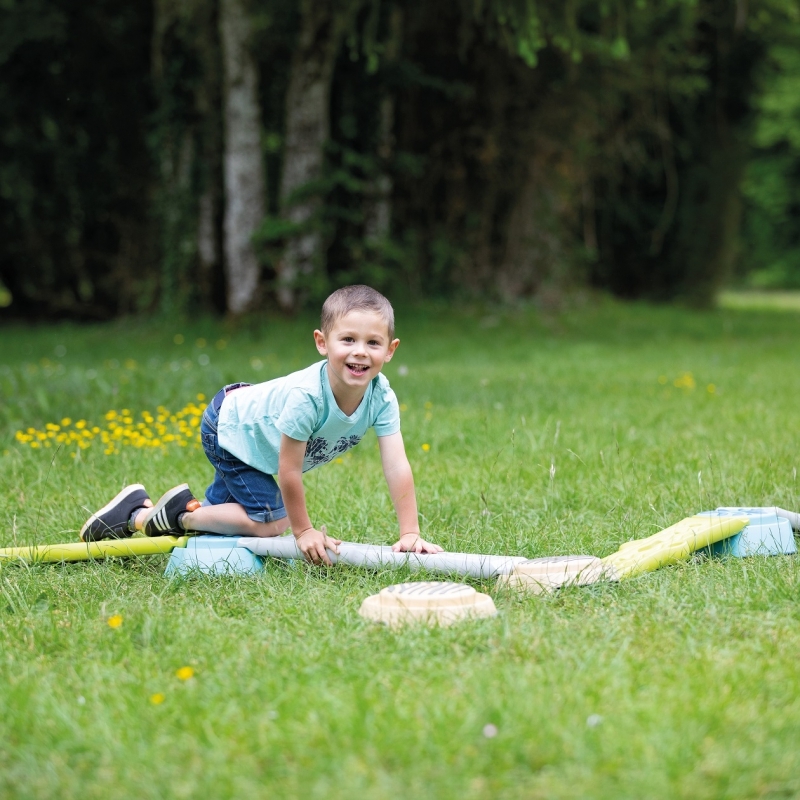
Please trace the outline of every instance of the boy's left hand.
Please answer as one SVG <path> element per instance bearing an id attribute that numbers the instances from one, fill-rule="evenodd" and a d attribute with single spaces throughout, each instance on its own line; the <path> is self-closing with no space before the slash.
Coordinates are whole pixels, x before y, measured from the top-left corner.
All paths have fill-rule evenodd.
<path id="1" fill-rule="evenodd" d="M 396 552 L 412 552 L 422 554 L 433 554 L 443 552 L 443 548 L 436 544 L 425 541 L 418 533 L 406 533 L 392 546 L 392 550 Z"/>

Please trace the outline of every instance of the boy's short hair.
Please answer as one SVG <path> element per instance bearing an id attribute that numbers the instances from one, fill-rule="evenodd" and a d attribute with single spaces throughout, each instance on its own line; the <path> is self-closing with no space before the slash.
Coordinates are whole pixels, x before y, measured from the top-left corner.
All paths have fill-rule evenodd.
<path id="1" fill-rule="evenodd" d="M 387 324 L 389 339 L 394 340 L 394 311 L 388 299 L 374 289 L 365 285 L 352 285 L 343 287 L 334 292 L 328 297 L 323 305 L 321 315 L 321 329 L 324 335 L 328 335 L 336 322 L 341 318 L 352 311 L 370 311 L 379 314 Z"/>

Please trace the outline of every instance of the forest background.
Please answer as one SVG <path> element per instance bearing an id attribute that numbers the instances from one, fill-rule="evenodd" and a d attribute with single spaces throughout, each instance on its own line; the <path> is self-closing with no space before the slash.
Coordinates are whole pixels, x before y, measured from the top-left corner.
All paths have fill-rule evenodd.
<path id="1" fill-rule="evenodd" d="M 0 318 L 101 320 L 139 312 L 244 314 L 253 308 L 295 311 L 343 283 L 367 282 L 399 299 L 441 298 L 554 303 L 575 287 L 597 287 L 623 297 L 710 304 L 720 287 L 732 281 L 763 287 L 800 287 L 800 7 L 795 0 L 406 0 L 85 0 L 0 0 Z"/>

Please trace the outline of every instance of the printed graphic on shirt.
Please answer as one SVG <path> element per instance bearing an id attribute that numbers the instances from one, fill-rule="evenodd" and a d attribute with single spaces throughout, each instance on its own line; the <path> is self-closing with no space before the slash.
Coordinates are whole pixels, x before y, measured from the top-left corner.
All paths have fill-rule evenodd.
<path id="1" fill-rule="evenodd" d="M 333 444 L 329 446 L 329 442 L 325 438 L 319 437 L 310 439 L 307 443 L 304 460 L 305 468 L 307 470 L 328 462 L 350 449 L 359 443 L 362 437 L 354 435 L 346 437 L 341 437 Z"/>

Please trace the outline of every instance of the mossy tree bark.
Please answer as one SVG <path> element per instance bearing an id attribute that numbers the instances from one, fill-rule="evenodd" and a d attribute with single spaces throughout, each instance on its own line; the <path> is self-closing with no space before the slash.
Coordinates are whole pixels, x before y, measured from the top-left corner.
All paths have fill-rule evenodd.
<path id="1" fill-rule="evenodd" d="M 256 299 L 260 269 L 252 241 L 253 233 L 263 220 L 265 212 L 265 183 L 262 151 L 257 66 L 249 47 L 250 24 L 244 0 L 220 0 L 219 13 L 223 68 L 224 150 L 223 162 L 225 206 L 223 227 L 226 283 L 226 303 L 228 312 L 234 315 L 242 314 L 252 307 Z"/>
<path id="2" fill-rule="evenodd" d="M 324 159 L 324 147 L 330 135 L 330 91 L 336 56 L 348 16 L 347 11 L 336 10 L 333 0 L 302 0 L 300 30 L 293 56 L 286 97 L 283 163 L 280 191 L 281 215 L 292 227 L 276 269 L 278 282 L 277 299 L 282 308 L 289 311 L 296 307 L 302 284 L 310 280 L 322 261 L 322 234 L 315 218 L 320 204 L 320 197 L 314 185 L 321 178 Z"/>

